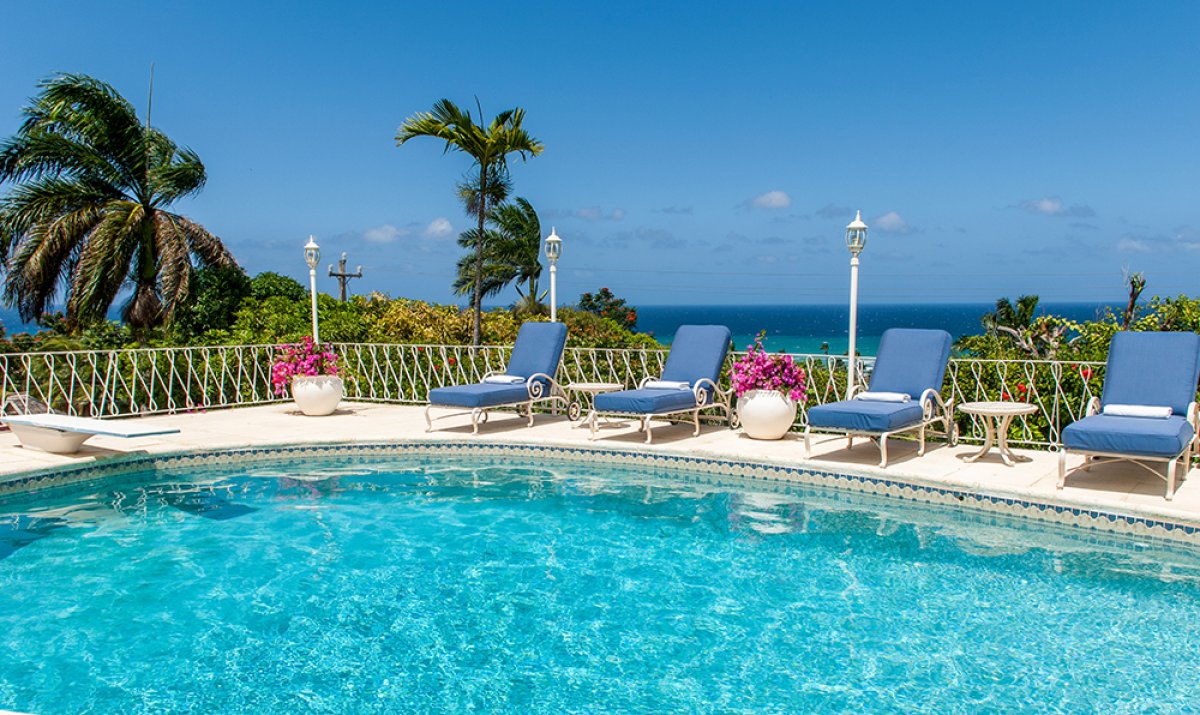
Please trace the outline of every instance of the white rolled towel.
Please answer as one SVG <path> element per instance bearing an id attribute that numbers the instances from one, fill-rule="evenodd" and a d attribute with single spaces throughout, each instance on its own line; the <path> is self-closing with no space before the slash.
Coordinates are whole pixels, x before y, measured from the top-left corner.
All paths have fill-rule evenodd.
<path id="1" fill-rule="evenodd" d="M 643 389 L 682 390 L 691 390 L 690 383 L 678 381 L 650 380 L 643 385 Z"/>
<path id="2" fill-rule="evenodd" d="M 906 393 L 877 391 L 877 392 L 866 391 L 860 393 L 855 396 L 856 400 L 903 403 L 911 401 L 911 396 Z"/>
<path id="3" fill-rule="evenodd" d="M 508 375 L 494 375 L 483 378 L 484 383 L 491 384 L 505 384 L 509 385 L 522 384 L 526 382 L 526 378 L 518 376 Z"/>
<path id="4" fill-rule="evenodd" d="M 1113 416 L 1119 416 L 1164 419 L 1171 417 L 1174 410 L 1169 406 L 1128 405 L 1126 404 L 1108 404 L 1103 407 L 1103 414 Z"/>

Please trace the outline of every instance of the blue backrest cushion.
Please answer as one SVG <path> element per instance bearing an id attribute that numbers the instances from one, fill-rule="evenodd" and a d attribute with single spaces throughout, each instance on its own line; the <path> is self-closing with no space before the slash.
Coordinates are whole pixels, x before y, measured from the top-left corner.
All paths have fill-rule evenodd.
<path id="1" fill-rule="evenodd" d="M 909 394 L 913 399 L 919 399 L 926 388 L 940 393 L 950 353 L 952 340 L 950 334 L 942 330 L 894 328 L 885 331 L 882 336 L 870 381 L 870 390 L 880 392 L 896 392 Z"/>
<path id="2" fill-rule="evenodd" d="M 542 373 L 554 377 L 560 364 L 567 336 L 567 329 L 565 324 L 557 322 L 526 322 L 519 329 L 515 344 L 506 369 L 506 374 L 529 378 L 533 374 Z"/>
<path id="3" fill-rule="evenodd" d="M 706 378 L 717 384 L 725 361 L 731 339 L 731 332 L 726 326 L 714 325 L 683 325 L 678 328 L 665 364 L 661 380 L 686 382 L 694 386 L 697 381 Z"/>
<path id="4" fill-rule="evenodd" d="M 1200 335 L 1190 332 L 1137 332 L 1123 331 L 1115 334 L 1110 345 L 1101 403 L 1158 406 L 1170 406 L 1174 414 L 1184 416 L 1190 402 L 1195 400 L 1200 372 Z"/>

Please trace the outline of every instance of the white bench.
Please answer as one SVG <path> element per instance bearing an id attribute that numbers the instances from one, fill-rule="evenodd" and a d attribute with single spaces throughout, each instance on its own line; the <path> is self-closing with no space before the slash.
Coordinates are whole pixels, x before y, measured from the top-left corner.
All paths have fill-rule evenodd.
<path id="1" fill-rule="evenodd" d="M 180 429 L 157 426 L 136 425 L 134 421 L 112 421 L 58 414 L 0 415 L 0 421 L 6 423 L 25 448 L 59 454 L 71 454 L 79 451 L 80 447 L 90 438 L 97 435 L 125 438 L 133 438 L 178 433 Z"/>

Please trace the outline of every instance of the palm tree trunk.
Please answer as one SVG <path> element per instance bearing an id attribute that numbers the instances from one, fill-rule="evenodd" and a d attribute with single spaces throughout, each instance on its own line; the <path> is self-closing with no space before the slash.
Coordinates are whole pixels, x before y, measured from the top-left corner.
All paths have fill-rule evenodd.
<path id="1" fill-rule="evenodd" d="M 487 167 L 485 163 L 480 161 L 480 201 L 478 207 L 478 229 L 476 245 L 475 268 L 475 284 L 473 292 L 473 322 L 472 345 L 477 346 L 481 345 L 481 311 L 482 275 L 484 248 L 484 233 L 488 192 L 487 181 Z"/>

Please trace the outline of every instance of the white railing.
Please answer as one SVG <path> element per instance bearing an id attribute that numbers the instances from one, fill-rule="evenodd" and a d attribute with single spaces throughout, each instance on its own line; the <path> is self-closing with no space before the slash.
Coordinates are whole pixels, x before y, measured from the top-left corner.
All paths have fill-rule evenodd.
<path id="1" fill-rule="evenodd" d="M 108 417 L 176 412 L 267 403 L 282 399 L 273 395 L 269 370 L 275 347 L 268 345 L 174 348 L 0 354 L 0 403 L 12 394 L 25 394 L 67 414 Z M 1057 443 L 1063 426 L 1080 417 L 1101 384 L 1103 364 L 1047 361 L 1004 361 L 963 358 L 950 360 L 944 393 L 958 404 L 967 401 L 1007 399 L 1027 401 L 1039 408 L 1035 414 L 1014 420 L 1011 443 L 1047 448 Z M 433 387 L 478 381 L 488 371 L 504 369 L 510 347 L 389 344 L 332 344 L 342 358 L 348 399 L 421 405 Z M 582 348 L 567 348 L 558 378 L 562 382 L 613 382 L 631 385 L 643 376 L 661 374 L 667 350 Z M 807 406 L 835 401 L 845 394 L 845 358 L 825 355 L 793 355 L 809 374 Z M 983 438 L 983 425 L 976 417 L 957 416 L 961 438 L 970 441 Z M 870 358 L 855 372 L 861 377 L 870 374 Z"/>

